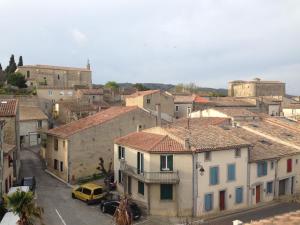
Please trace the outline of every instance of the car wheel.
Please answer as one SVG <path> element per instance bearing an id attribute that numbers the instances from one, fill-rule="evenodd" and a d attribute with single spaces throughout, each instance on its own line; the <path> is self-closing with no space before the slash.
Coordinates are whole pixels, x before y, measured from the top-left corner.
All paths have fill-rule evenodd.
<path id="1" fill-rule="evenodd" d="M 105 206 L 102 206 L 101 209 L 102 212 L 105 213 L 106 213 L 106 211 Z"/>
<path id="2" fill-rule="evenodd" d="M 76 199 L 76 197 L 74 193 L 72 193 L 72 198 L 75 199 Z"/>

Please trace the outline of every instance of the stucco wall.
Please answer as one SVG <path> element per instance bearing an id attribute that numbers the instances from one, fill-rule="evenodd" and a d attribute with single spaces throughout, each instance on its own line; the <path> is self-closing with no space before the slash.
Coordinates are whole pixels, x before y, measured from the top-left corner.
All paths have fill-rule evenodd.
<path id="1" fill-rule="evenodd" d="M 176 118 L 184 118 L 188 117 L 188 113 L 187 110 L 189 106 L 190 108 L 192 113 L 193 109 L 193 104 L 191 103 L 175 103 L 174 107 L 175 115 Z M 178 111 L 176 111 L 176 106 L 178 106 Z"/>
<path id="2" fill-rule="evenodd" d="M 24 136 L 24 138 L 23 142 L 24 146 L 26 146 L 30 145 L 30 137 L 29 139 L 30 133 L 39 133 L 37 132 L 41 129 L 46 130 L 48 129 L 48 121 L 46 120 L 41 120 L 42 122 L 42 128 L 38 128 L 38 120 L 27 120 L 25 121 L 20 121 L 20 136 Z"/>
<path id="3" fill-rule="evenodd" d="M 75 91 L 71 89 L 61 89 L 41 88 L 39 89 L 38 87 L 37 91 L 37 95 L 39 98 L 51 100 L 51 101 L 66 100 L 73 99 L 74 97 Z"/>

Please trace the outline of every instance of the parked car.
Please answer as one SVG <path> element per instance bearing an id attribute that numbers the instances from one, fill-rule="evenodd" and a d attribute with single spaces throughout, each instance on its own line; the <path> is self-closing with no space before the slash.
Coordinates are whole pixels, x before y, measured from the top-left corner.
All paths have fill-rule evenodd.
<path id="1" fill-rule="evenodd" d="M 81 185 L 78 187 L 73 189 L 72 194 L 72 198 L 76 199 L 80 199 L 88 204 L 100 203 L 101 199 L 105 197 L 107 193 L 106 193 L 101 185 L 99 185 L 91 183 L 88 183 Z"/>
<path id="2" fill-rule="evenodd" d="M 30 190 L 30 191 L 35 192 L 36 186 L 36 180 L 34 176 L 30 177 L 26 177 L 22 178 L 21 182 L 21 186 L 29 186 Z"/>
<path id="3" fill-rule="evenodd" d="M 115 215 L 114 214 L 120 203 L 120 201 L 117 201 L 114 200 L 110 201 L 104 201 L 100 204 L 100 208 L 103 213 L 107 213 L 111 215 Z M 139 207 L 135 203 L 131 202 L 129 202 L 130 213 L 131 213 L 133 220 L 138 220 L 141 216 L 141 211 Z"/>

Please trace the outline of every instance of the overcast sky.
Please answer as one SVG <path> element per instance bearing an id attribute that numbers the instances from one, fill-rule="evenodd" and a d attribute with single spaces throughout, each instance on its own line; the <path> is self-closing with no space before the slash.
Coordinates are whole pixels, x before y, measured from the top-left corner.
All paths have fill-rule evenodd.
<path id="1" fill-rule="evenodd" d="M 300 94 L 300 0 L 294 0 L 153 0 L 0 0 L 0 61 L 3 67 L 7 65 L 10 54 L 23 55 L 24 64 L 46 64 L 81 67 L 86 65 L 87 59 L 90 58 L 94 83 L 104 83 L 109 80 L 114 80 L 118 82 L 142 82 L 185 83 L 194 82 L 200 86 L 221 87 L 227 87 L 227 80 L 260 78 L 286 81 L 289 93 Z"/>

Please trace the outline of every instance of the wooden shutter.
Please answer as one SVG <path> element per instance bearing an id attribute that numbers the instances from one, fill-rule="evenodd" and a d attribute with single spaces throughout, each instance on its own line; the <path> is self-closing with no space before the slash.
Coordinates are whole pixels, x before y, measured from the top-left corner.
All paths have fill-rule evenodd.
<path id="1" fill-rule="evenodd" d="M 206 194 L 205 197 L 205 209 L 206 211 L 210 211 L 212 208 L 212 194 Z"/>
<path id="2" fill-rule="evenodd" d="M 144 154 L 140 153 L 140 161 L 141 163 L 140 170 L 142 174 L 144 171 Z"/>
<path id="3" fill-rule="evenodd" d="M 267 162 L 264 162 L 263 165 L 263 175 L 267 175 Z"/>
<path id="4" fill-rule="evenodd" d="M 292 170 L 292 159 L 288 159 L 287 162 L 287 172 L 291 172 Z"/>
<path id="5" fill-rule="evenodd" d="M 161 155 L 160 158 L 160 169 L 162 172 L 163 168 L 164 158 L 166 156 Z"/>
<path id="6" fill-rule="evenodd" d="M 230 164 L 229 166 L 228 164 L 228 181 L 236 180 L 235 179 L 235 165 L 234 164 Z"/>
<path id="7" fill-rule="evenodd" d="M 173 171 L 173 155 L 168 155 L 167 158 L 168 163 L 168 167 L 170 171 Z"/>
<path id="8" fill-rule="evenodd" d="M 118 158 L 121 159 L 121 146 L 118 146 Z"/>
<path id="9" fill-rule="evenodd" d="M 243 189 L 241 188 L 236 188 L 236 203 L 242 203 L 243 201 Z"/>
<path id="10" fill-rule="evenodd" d="M 140 152 L 138 152 L 137 155 L 137 172 L 139 175 L 140 171 Z"/>

